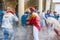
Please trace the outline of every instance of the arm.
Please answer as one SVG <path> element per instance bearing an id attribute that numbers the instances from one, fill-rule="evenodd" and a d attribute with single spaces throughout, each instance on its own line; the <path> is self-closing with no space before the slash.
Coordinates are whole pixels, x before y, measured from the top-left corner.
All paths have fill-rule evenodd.
<path id="1" fill-rule="evenodd" d="M 36 26 L 39 31 L 40 31 L 41 27 L 39 18 L 36 17 L 34 21 L 34 25 Z"/>
<path id="2" fill-rule="evenodd" d="M 15 22 L 18 24 L 18 18 L 15 14 L 13 17 Z"/>

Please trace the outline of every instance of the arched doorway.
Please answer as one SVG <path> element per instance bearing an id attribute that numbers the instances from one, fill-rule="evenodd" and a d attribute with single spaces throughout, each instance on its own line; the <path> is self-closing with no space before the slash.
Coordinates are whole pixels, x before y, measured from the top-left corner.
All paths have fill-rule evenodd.
<path id="1" fill-rule="evenodd" d="M 18 0 L 16 0 L 17 2 L 17 4 L 15 10 L 16 15 L 18 18 Z"/>
<path id="2" fill-rule="evenodd" d="M 18 18 L 18 5 L 17 3 L 15 10 L 16 15 Z"/>
<path id="3" fill-rule="evenodd" d="M 3 0 L 0 0 L 0 10 L 3 10 Z"/>
<path id="4" fill-rule="evenodd" d="M 43 5 L 42 3 L 43 7 L 44 12 L 46 8 L 46 0 L 43 0 Z"/>

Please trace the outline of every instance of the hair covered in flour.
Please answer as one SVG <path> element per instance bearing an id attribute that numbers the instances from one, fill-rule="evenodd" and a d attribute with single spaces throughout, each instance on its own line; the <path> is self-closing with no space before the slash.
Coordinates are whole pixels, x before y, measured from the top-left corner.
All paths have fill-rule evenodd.
<path id="1" fill-rule="evenodd" d="M 14 11 L 15 10 L 11 7 L 7 7 L 7 12 L 9 12 L 13 14 L 15 14 Z"/>

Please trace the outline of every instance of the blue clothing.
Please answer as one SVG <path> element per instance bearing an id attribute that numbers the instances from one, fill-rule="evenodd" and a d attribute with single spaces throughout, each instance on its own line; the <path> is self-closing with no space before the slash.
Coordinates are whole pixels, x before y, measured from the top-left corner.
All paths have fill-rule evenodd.
<path id="1" fill-rule="evenodd" d="M 18 14 L 18 12 L 15 12 L 16 16 L 19 17 Z"/>
<path id="2" fill-rule="evenodd" d="M 0 30 L 1 28 L 2 21 L 3 17 L 3 13 L 1 9 L 0 12 Z"/>
<path id="3" fill-rule="evenodd" d="M 0 11 L 0 19 L 2 22 L 3 14 L 2 10 L 0 10 Z"/>
<path id="4" fill-rule="evenodd" d="M 55 17 L 58 21 L 59 16 L 58 15 L 54 15 L 54 19 Z"/>
<path id="5" fill-rule="evenodd" d="M 48 13 L 46 14 L 45 15 L 46 18 L 50 17 L 50 13 Z"/>
<path id="6" fill-rule="evenodd" d="M 50 17 L 51 17 L 55 18 L 54 14 L 50 14 L 49 18 Z"/>
<path id="7" fill-rule="evenodd" d="M 24 26 L 28 25 L 26 23 L 26 20 L 29 15 L 30 14 L 24 13 L 26 14 L 22 15 L 21 20 L 22 25 Z"/>
<path id="8" fill-rule="evenodd" d="M 58 19 L 59 17 L 59 16 L 52 14 L 45 14 L 46 19 L 47 18 L 50 17 L 54 17 L 52 18 Z"/>
<path id="9" fill-rule="evenodd" d="M 8 40 L 9 37 L 7 36 L 9 36 L 8 31 L 9 30 L 4 29 L 4 40 Z"/>
<path id="10" fill-rule="evenodd" d="M 12 40 L 14 40 L 14 31 L 13 30 L 9 31 L 11 30 L 9 29 L 4 28 L 3 30 L 4 34 L 4 40 L 9 40 L 9 38 Z"/>
<path id="11" fill-rule="evenodd" d="M 41 18 L 42 18 L 40 23 L 42 27 L 46 26 L 45 20 L 46 18 L 45 17 L 45 13 L 42 13 Z"/>
<path id="12" fill-rule="evenodd" d="M 52 17 L 56 19 L 57 21 L 59 17 L 58 15 L 50 14 L 50 17 Z"/>
<path id="13" fill-rule="evenodd" d="M 60 16 L 58 19 L 58 20 L 60 24 Z"/>
<path id="14" fill-rule="evenodd" d="M 40 23 L 42 27 L 46 26 L 45 20 L 43 18 Z"/>
<path id="15" fill-rule="evenodd" d="M 54 17 L 54 14 L 49 13 L 45 14 L 46 19 L 47 18 L 50 17 Z"/>

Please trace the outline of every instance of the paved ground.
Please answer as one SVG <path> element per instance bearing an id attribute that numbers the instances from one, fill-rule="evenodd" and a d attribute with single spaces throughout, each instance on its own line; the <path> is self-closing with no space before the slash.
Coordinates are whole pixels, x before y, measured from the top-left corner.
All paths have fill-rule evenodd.
<path id="1" fill-rule="evenodd" d="M 60 40 L 60 37 L 56 35 L 54 31 L 49 28 L 50 29 L 48 29 L 44 31 L 41 30 L 39 33 L 39 39 L 42 40 Z M 14 33 L 15 37 L 14 36 L 15 40 L 26 40 L 27 31 L 26 28 L 25 28 L 21 26 L 22 27 L 14 27 L 15 35 Z M 0 31 L 0 40 L 4 39 L 3 38 L 3 33 L 1 29 Z"/>

